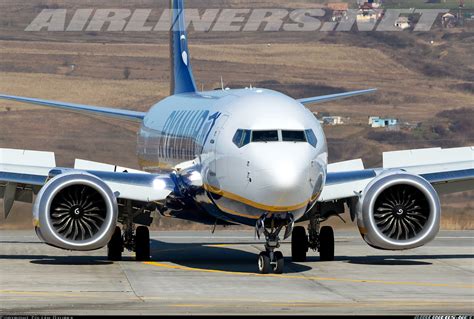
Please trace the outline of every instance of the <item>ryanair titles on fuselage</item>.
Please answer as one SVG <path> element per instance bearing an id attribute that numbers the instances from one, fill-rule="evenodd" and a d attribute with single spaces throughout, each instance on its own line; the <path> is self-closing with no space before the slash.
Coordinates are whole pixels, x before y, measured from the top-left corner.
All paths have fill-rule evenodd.
<path id="1" fill-rule="evenodd" d="M 197 155 L 201 153 L 204 146 L 221 113 L 217 112 L 211 115 L 209 110 L 176 110 L 171 113 L 165 121 L 162 129 L 155 135 L 157 139 L 154 146 L 158 148 L 158 154 L 160 158 L 171 159 L 180 159 L 191 160 Z"/>

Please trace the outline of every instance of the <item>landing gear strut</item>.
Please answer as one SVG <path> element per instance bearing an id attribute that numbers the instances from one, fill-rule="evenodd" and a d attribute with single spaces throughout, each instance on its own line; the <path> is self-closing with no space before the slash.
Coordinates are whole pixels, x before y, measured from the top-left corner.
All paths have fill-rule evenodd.
<path id="1" fill-rule="evenodd" d="M 277 274 L 283 273 L 284 267 L 284 259 L 283 254 L 279 251 L 274 250 L 280 247 L 280 240 L 279 235 L 284 226 L 286 227 L 285 236 L 285 240 L 289 235 L 293 227 L 293 218 L 290 216 L 283 218 L 274 217 L 269 221 L 270 225 L 269 229 L 266 228 L 266 216 L 261 217 L 256 224 L 256 233 L 259 239 L 261 233 L 264 233 L 266 241 L 265 246 L 265 250 L 259 254 L 258 261 L 258 269 L 261 274 L 267 274 L 272 271 Z"/>

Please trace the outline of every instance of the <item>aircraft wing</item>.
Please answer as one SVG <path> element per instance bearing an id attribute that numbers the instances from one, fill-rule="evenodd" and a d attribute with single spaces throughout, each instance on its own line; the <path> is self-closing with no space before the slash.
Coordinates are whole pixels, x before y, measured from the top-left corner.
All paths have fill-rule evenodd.
<path id="1" fill-rule="evenodd" d="M 169 174 L 152 174 L 113 165 L 77 160 L 74 168 L 61 168 L 56 166 L 54 153 L 20 150 L 0 149 L 0 199 L 3 197 L 5 216 L 8 215 L 15 201 L 31 203 L 33 199 L 33 195 L 37 193 L 48 180 L 58 175 L 69 172 L 85 173 L 94 175 L 106 183 L 118 198 L 147 203 L 165 200 L 176 187 L 173 176 Z"/>
<path id="2" fill-rule="evenodd" d="M 445 149 L 438 148 L 426 149 L 419 149 L 403 151 L 387 152 L 383 154 L 383 168 L 364 169 L 361 160 L 357 160 L 346 162 L 331 164 L 328 167 L 328 172 L 325 186 L 321 195 L 319 201 L 324 202 L 348 198 L 355 197 L 361 194 L 369 183 L 376 177 L 384 172 L 400 170 L 409 173 L 418 175 L 430 182 L 439 194 L 453 193 L 470 190 L 474 190 L 474 146 L 468 147 Z"/>
<path id="3" fill-rule="evenodd" d="M 31 98 L 15 96 L 5 95 L 0 94 L 0 99 L 9 100 L 24 103 L 37 105 L 61 109 L 81 113 L 92 114 L 105 117 L 109 117 L 119 119 L 140 122 L 144 119 L 146 113 L 128 110 L 95 106 L 77 104 L 55 101 L 46 100 Z"/>
<path id="4" fill-rule="evenodd" d="M 298 101 L 303 104 L 321 103 L 353 97 L 366 94 L 374 93 L 378 89 L 369 89 L 365 90 L 361 90 L 342 93 L 313 97 L 300 99 Z"/>

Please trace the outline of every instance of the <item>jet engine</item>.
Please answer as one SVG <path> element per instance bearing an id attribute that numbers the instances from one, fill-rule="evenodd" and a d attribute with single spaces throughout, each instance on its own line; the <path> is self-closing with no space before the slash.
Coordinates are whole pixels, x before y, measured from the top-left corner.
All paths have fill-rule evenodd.
<path id="1" fill-rule="evenodd" d="M 33 215 L 36 232 L 39 238 L 48 244 L 62 249 L 83 251 L 99 249 L 108 243 L 115 229 L 118 216 L 118 207 L 115 195 L 106 183 L 97 177 L 87 173 L 69 172 L 54 177 L 41 189 L 36 198 L 33 209 Z"/>
<path id="2" fill-rule="evenodd" d="M 370 245 L 377 249 L 396 250 L 410 249 L 421 246 L 429 242 L 435 237 L 439 230 L 441 212 L 439 198 L 437 193 L 430 183 L 420 176 L 407 173 L 403 171 L 395 171 L 381 174 L 369 183 L 365 189 L 357 207 L 357 217 L 359 229 L 364 240 Z"/>

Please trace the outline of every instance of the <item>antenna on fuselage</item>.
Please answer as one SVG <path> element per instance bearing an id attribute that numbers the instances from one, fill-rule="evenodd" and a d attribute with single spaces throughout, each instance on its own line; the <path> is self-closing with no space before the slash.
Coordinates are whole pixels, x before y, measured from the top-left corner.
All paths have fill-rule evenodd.
<path id="1" fill-rule="evenodd" d="M 221 76 L 220 80 L 221 78 L 221 90 L 224 91 L 225 90 L 224 85 L 223 77 Z"/>

